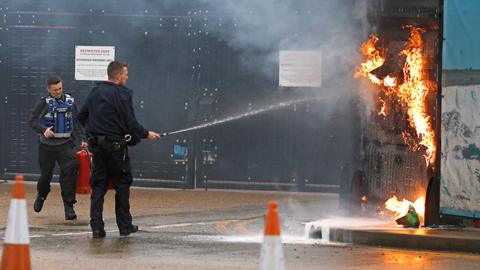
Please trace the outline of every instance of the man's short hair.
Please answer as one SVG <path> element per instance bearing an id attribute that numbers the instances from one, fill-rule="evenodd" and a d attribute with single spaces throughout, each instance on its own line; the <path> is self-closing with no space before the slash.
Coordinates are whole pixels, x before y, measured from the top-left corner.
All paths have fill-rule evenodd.
<path id="1" fill-rule="evenodd" d="M 48 87 L 50 85 L 55 85 L 62 81 L 61 77 L 57 74 L 52 74 L 48 75 L 46 82 Z"/>
<path id="2" fill-rule="evenodd" d="M 118 61 L 114 61 L 110 62 L 107 68 L 108 79 L 112 79 L 118 74 L 122 71 L 123 67 L 125 67 L 129 66 L 125 63 Z"/>

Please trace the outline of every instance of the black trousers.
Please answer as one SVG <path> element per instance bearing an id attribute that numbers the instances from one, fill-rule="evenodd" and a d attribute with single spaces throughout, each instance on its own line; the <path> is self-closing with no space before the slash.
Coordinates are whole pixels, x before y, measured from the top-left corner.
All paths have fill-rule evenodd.
<path id="1" fill-rule="evenodd" d="M 127 147 L 125 146 L 115 149 L 110 145 L 99 146 L 94 144 L 91 147 L 93 154 L 93 167 L 90 182 L 92 190 L 91 198 L 90 223 L 92 230 L 97 230 L 104 229 L 103 214 L 104 197 L 107 191 L 108 180 L 111 178 L 116 192 L 115 197 L 115 209 L 117 226 L 121 230 L 128 230 L 132 225 L 132 217 L 130 213 L 130 205 L 129 201 L 132 178 L 129 155 Z"/>
<path id="2" fill-rule="evenodd" d="M 40 177 L 37 183 L 37 191 L 39 196 L 46 198 L 50 191 L 50 185 L 53 174 L 54 167 L 56 162 L 60 165 L 60 179 L 59 179 L 61 190 L 61 194 L 64 204 L 72 204 L 76 203 L 75 190 L 76 192 L 76 177 L 78 170 L 79 164 L 74 152 L 73 144 L 69 142 L 61 145 L 52 146 L 41 143 L 39 145 L 39 163 L 41 171 Z"/>

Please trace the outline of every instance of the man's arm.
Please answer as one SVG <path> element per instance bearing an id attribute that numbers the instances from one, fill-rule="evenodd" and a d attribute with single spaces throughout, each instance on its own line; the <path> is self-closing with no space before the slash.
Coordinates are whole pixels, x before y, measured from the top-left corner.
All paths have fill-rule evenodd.
<path id="1" fill-rule="evenodd" d="M 37 102 L 30 114 L 30 116 L 28 120 L 29 125 L 35 132 L 43 135 L 47 128 L 43 126 L 41 122 L 41 118 L 44 116 L 47 111 L 48 107 L 44 99 L 42 98 L 41 100 Z"/>
<path id="2" fill-rule="evenodd" d="M 76 116 L 76 120 L 79 122 L 82 127 L 85 127 L 86 121 L 88 117 L 88 105 L 87 107 L 88 97 L 86 102 L 85 102 Z"/>
<path id="3" fill-rule="evenodd" d="M 73 138 L 72 139 L 75 143 L 79 141 L 83 142 L 86 141 L 85 130 L 82 124 L 79 122 L 78 117 L 77 108 L 75 104 L 73 104 L 72 112 L 73 114 L 74 129 L 72 133 Z"/>
<path id="4" fill-rule="evenodd" d="M 131 134 L 137 135 L 141 138 L 145 138 L 149 135 L 149 131 L 142 126 L 136 119 L 132 103 L 132 98 L 130 94 L 125 91 L 121 97 L 121 101 L 122 111 L 124 115 L 125 123 L 127 125 L 128 131 Z"/>

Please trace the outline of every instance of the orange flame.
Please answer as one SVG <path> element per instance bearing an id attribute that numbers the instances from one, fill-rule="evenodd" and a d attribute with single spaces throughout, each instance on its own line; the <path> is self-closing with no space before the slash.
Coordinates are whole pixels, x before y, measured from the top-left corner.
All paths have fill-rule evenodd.
<path id="1" fill-rule="evenodd" d="M 403 84 L 399 86 L 397 94 L 404 102 L 407 106 L 407 114 L 409 118 L 410 125 L 416 129 L 417 136 L 420 140 L 419 144 L 427 148 L 425 155 L 428 162 L 433 163 L 436 151 L 435 142 L 435 135 L 432 126 L 431 119 L 428 115 L 425 104 L 426 98 L 431 86 L 428 82 L 424 69 L 423 43 L 421 35 L 425 32 L 425 29 L 409 26 L 411 30 L 407 48 L 400 53 L 406 56 L 406 61 L 403 69 L 404 79 Z"/>
<path id="2" fill-rule="evenodd" d="M 389 75 L 382 79 L 370 73 L 374 70 L 381 66 L 385 63 L 385 50 L 376 47 L 379 38 L 373 35 L 360 48 L 366 59 L 360 66 L 359 71 L 354 74 L 354 78 L 364 77 L 369 79 L 372 83 L 382 86 L 385 95 L 395 95 L 402 103 L 406 109 L 410 126 L 414 128 L 416 133 L 418 143 L 407 133 L 403 134 L 404 141 L 408 145 L 415 151 L 420 149 L 420 145 L 425 146 L 425 158 L 427 164 L 433 164 L 436 152 L 435 138 L 435 134 L 432 127 L 431 117 L 428 115 L 426 107 L 426 98 L 429 92 L 435 88 L 434 84 L 428 80 L 424 65 L 423 43 L 422 36 L 426 29 L 411 26 L 405 26 L 410 29 L 410 35 L 405 49 L 401 51 L 400 56 L 404 56 L 406 60 L 403 69 L 403 82 L 398 86 L 398 79 Z M 381 99 L 382 105 L 379 114 L 385 115 L 386 105 L 385 101 Z"/>
<path id="3" fill-rule="evenodd" d="M 378 99 L 379 101 L 382 105 L 380 110 L 378 114 L 379 115 L 383 115 L 385 118 L 386 114 L 386 102 L 380 98 Z"/>
<path id="4" fill-rule="evenodd" d="M 381 51 L 376 48 L 376 43 L 380 40 L 376 35 L 371 35 L 370 39 L 364 43 L 362 45 L 360 50 L 367 59 L 365 62 L 360 64 L 359 70 L 354 76 L 355 78 L 364 77 L 368 78 L 372 82 L 376 84 L 381 84 L 381 80 L 371 73 L 371 72 L 384 64 L 385 60 L 385 52 Z"/>
<path id="5" fill-rule="evenodd" d="M 420 219 L 423 220 L 425 213 L 425 198 L 423 197 L 418 198 L 415 202 L 411 202 L 405 199 L 401 201 L 398 200 L 396 196 L 393 196 L 385 202 L 385 208 L 393 212 L 394 212 L 395 218 L 396 219 L 405 216 L 408 212 L 410 205 L 413 205 Z"/>
<path id="6" fill-rule="evenodd" d="M 389 87 L 393 87 L 397 86 L 397 78 L 388 76 L 384 78 L 383 82 L 384 86 Z"/>

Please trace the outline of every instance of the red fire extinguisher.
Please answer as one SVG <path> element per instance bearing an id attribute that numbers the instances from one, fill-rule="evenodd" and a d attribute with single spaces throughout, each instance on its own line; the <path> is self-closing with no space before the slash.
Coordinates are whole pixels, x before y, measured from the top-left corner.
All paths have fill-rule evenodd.
<path id="1" fill-rule="evenodd" d="M 86 143 L 82 143 L 82 149 L 75 154 L 79 162 L 79 170 L 77 175 L 76 188 L 76 193 L 81 194 L 88 194 L 91 192 L 90 181 L 91 169 L 91 165 L 93 154 L 89 151 Z M 114 189 L 114 187 L 112 179 L 108 179 L 107 189 L 112 190 Z"/>
<path id="2" fill-rule="evenodd" d="M 112 179 L 108 179 L 107 188 L 109 190 L 113 190 L 114 188 L 113 182 Z"/>
<path id="3" fill-rule="evenodd" d="M 89 181 L 91 172 L 91 157 L 94 155 L 88 151 L 86 143 L 82 143 L 82 149 L 75 154 L 79 162 L 79 168 L 77 176 L 76 187 L 76 193 L 81 194 L 90 194 L 91 190 Z"/>

